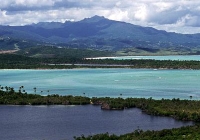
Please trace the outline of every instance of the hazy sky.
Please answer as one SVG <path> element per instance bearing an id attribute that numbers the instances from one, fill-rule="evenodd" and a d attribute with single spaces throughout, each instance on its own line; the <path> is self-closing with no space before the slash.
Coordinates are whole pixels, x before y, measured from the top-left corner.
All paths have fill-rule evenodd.
<path id="1" fill-rule="evenodd" d="M 40 22 L 48 22 L 52 21 L 59 22 L 64 22 L 67 20 L 74 21 L 78 21 L 96 15 L 103 16 L 110 19 L 114 20 L 123 21 L 138 25 L 145 26 L 150 26 L 155 28 L 164 30 L 172 32 L 185 33 L 200 33 L 200 0 L 0 0 L 0 25 L 22 25 Z"/>

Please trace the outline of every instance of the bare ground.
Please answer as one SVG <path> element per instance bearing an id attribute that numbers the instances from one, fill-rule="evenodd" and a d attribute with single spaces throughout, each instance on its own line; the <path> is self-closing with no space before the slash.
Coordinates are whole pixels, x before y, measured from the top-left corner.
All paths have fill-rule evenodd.
<path id="1" fill-rule="evenodd" d="M 19 50 L 0 50 L 0 54 L 11 54 L 17 52 Z"/>

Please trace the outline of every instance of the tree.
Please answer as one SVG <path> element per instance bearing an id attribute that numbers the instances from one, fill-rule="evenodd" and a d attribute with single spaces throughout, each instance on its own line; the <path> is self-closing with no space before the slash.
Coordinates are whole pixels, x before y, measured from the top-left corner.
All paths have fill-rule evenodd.
<path id="1" fill-rule="evenodd" d="M 8 92 L 8 88 L 9 89 L 6 85 L 5 90 L 6 88 L 6 92 Z"/>
<path id="2" fill-rule="evenodd" d="M 35 93 L 36 93 L 36 87 L 33 88 Z"/>
<path id="3" fill-rule="evenodd" d="M 15 93 L 14 88 L 12 86 L 10 89 L 10 93 Z"/>

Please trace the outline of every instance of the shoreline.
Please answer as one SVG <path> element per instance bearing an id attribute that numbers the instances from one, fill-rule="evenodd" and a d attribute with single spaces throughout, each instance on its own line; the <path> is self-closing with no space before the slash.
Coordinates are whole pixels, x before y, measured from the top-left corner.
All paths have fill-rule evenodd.
<path id="1" fill-rule="evenodd" d="M 178 120 L 200 122 L 200 113 L 198 113 L 200 110 L 200 101 L 198 100 L 193 100 L 191 95 L 189 98 L 191 98 L 186 100 L 187 99 L 182 100 L 178 98 L 169 99 L 165 99 L 163 98 L 159 100 L 157 99 L 153 99 L 152 97 L 148 98 L 136 98 L 130 97 L 126 98 L 116 97 L 113 98 L 109 97 L 89 97 L 81 95 L 80 96 L 66 95 L 53 94 L 45 96 L 44 96 L 37 94 L 29 94 L 25 92 L 23 92 L 23 87 L 19 87 L 22 89 L 18 91 L 20 92 L 15 92 L 14 88 L 9 87 L 5 86 L 7 87 L 2 87 L 0 91 L 1 96 L 0 101 L 0 105 L 48 105 L 46 106 L 53 105 L 90 105 L 88 104 L 95 105 L 99 105 L 102 110 L 122 110 L 132 108 L 138 108 L 145 112 L 146 114 L 158 116 L 165 116 L 174 118 Z M 5 91 L 2 90 L 4 89 Z"/>

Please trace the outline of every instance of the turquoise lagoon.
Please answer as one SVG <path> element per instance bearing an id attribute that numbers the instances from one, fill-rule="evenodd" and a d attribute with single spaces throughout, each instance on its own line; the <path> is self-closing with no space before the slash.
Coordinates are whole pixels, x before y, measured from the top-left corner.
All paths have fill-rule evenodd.
<path id="1" fill-rule="evenodd" d="M 167 56 L 125 56 L 109 57 L 104 57 L 88 58 L 89 59 L 114 59 L 119 60 L 134 59 L 132 60 L 137 59 L 146 59 L 161 60 L 178 60 L 182 61 L 186 60 L 188 61 L 192 60 L 196 61 L 200 61 L 200 55 L 169 55 L 171 56 L 165 55 Z"/>
<path id="2" fill-rule="evenodd" d="M 50 94 L 69 95 L 73 95 L 95 97 L 119 97 L 122 93 L 121 97 L 125 98 L 130 97 L 147 98 L 151 97 L 155 99 L 159 99 L 163 98 L 170 99 L 174 98 L 187 99 L 191 96 L 196 100 L 200 98 L 200 70 L 177 70 L 143 69 L 74 69 L 70 70 L 0 70 L 0 85 L 14 87 L 17 91 L 20 86 L 24 86 L 26 92 L 30 93 L 34 93 L 33 87 L 37 88 L 36 94 L 40 94 L 45 95 Z"/>

